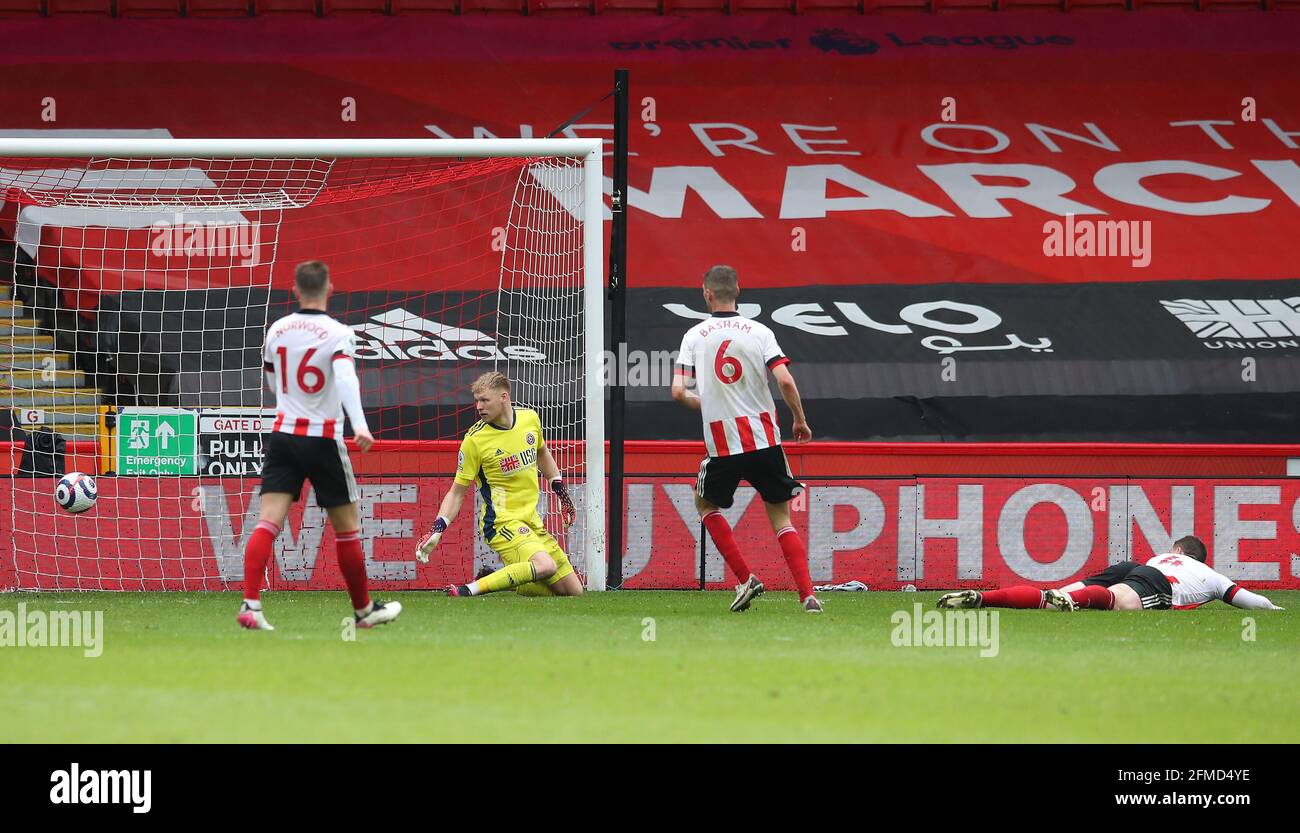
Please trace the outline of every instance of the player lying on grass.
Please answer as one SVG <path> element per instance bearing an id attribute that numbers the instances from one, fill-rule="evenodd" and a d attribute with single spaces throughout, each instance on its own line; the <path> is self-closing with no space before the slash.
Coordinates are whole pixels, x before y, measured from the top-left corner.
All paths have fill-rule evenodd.
<path id="1" fill-rule="evenodd" d="M 737 272 L 729 266 L 713 266 L 703 277 L 703 295 L 711 317 L 691 327 L 684 335 L 672 386 L 673 399 L 702 414 L 706 452 L 697 477 L 696 506 L 704 525 L 740 583 L 730 608 L 734 612 L 744 611 L 765 589 L 743 559 L 730 525 L 720 510 L 732 507 L 735 491 L 742 477 L 758 491 L 806 612 L 821 613 L 822 605 L 814 595 L 805 545 L 790 521 L 789 501 L 805 487 L 792 477 L 783 447 L 767 375 L 770 370 L 793 416 L 792 435 L 799 444 L 812 438 L 795 382 L 773 332 L 762 323 L 739 317 L 736 305 L 739 292 Z M 695 379 L 695 393 L 686 388 L 689 379 Z"/>
<path id="2" fill-rule="evenodd" d="M 499 372 L 486 372 L 471 385 L 479 420 L 467 433 L 461 444 L 455 480 L 442 502 L 432 529 L 417 545 L 416 556 L 423 564 L 459 513 L 470 485 L 476 483 L 484 502 L 478 524 L 484 541 L 499 555 L 505 567 L 467 584 L 449 586 L 446 591 L 451 596 L 471 596 L 511 589 L 524 595 L 577 596 L 583 594 L 583 586 L 563 550 L 543 525 L 538 509 L 540 472 L 560 500 L 566 529 L 574 523 L 575 510 L 556 464 L 545 442 L 538 413 L 512 405 L 508 378 Z"/>
<path id="3" fill-rule="evenodd" d="M 374 443 L 361 405 L 359 381 L 354 367 L 355 337 L 351 328 L 327 315 L 327 302 L 332 289 L 326 264 L 315 261 L 300 264 L 295 271 L 295 291 L 300 303 L 299 310 L 271 324 L 264 345 L 264 368 L 268 385 L 276 391 L 276 420 L 264 448 L 259 522 L 249 538 L 245 554 L 245 596 L 236 620 L 245 629 L 274 630 L 265 617 L 259 595 L 266 567 L 291 505 L 299 498 L 304 481 L 311 481 L 318 505 L 326 511 L 335 533 L 337 557 L 353 606 L 357 627 L 367 628 L 393 621 L 401 612 L 400 602 L 374 603 L 370 600 L 359 528 L 358 489 L 343 438 L 344 410 L 350 418 L 358 447 L 364 452 Z"/>
<path id="4" fill-rule="evenodd" d="M 1243 589 L 1205 564 L 1207 553 L 1204 543 L 1196 536 L 1187 536 L 1176 541 L 1168 554 L 1154 556 L 1144 565 L 1131 561 L 1114 564 L 1094 576 L 1058 589 L 1041 590 L 1026 585 L 988 591 L 963 590 L 942 596 L 937 603 L 940 608 L 964 608 L 997 607 L 1029 609 L 1050 607 L 1062 611 L 1085 609 L 1120 610 L 1167 609 L 1192 609 L 1216 600 L 1221 600 L 1239 608 L 1282 610 L 1265 597 Z"/>

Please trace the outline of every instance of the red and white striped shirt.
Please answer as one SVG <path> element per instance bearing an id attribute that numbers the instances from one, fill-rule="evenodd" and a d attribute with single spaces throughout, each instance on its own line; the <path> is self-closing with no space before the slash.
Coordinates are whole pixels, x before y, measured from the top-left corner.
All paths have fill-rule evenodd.
<path id="1" fill-rule="evenodd" d="M 741 317 L 735 312 L 719 312 L 689 329 L 684 336 L 678 358 L 677 373 L 694 378 L 700 398 L 706 448 L 710 458 L 749 452 L 779 445 L 781 440 L 774 404 L 767 380 L 767 371 L 790 361 L 783 354 L 771 330 L 762 323 Z"/>
<path id="2" fill-rule="evenodd" d="M 1218 599 L 1230 603 L 1238 588 L 1235 582 L 1203 563 L 1184 554 L 1168 553 L 1150 558 L 1145 564 L 1160 571 L 1169 580 L 1172 591 L 1172 607 L 1176 609 L 1194 608 Z"/>
<path id="3" fill-rule="evenodd" d="M 279 319 L 270 326 L 264 345 L 264 369 L 276 393 L 276 418 L 272 430 L 303 436 L 343 439 L 343 401 L 334 369 L 335 361 L 355 361 L 355 336 L 351 328 L 319 310 L 301 310 Z"/>

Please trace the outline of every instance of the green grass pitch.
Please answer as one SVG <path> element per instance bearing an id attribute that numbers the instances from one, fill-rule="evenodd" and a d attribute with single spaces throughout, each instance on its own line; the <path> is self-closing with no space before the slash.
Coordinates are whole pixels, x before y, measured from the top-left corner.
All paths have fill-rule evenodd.
<path id="1" fill-rule="evenodd" d="M 1300 591 L 1267 594 L 1287 612 L 1242 611 L 1218 603 L 1197 611 L 1132 613 L 999 611 L 997 656 L 982 659 L 977 648 L 895 647 L 891 616 L 920 602 L 931 611 L 938 593 L 829 593 L 822 617 L 804 614 L 789 593 L 768 593 L 743 615 L 727 612 L 730 594 L 711 592 L 620 592 L 565 599 L 522 598 L 507 594 L 468 600 L 414 592 L 393 594 L 406 608 L 396 623 L 343 640 L 342 622 L 351 610 L 343 592 L 267 593 L 266 611 L 277 632 L 244 632 L 236 626 L 237 593 L 8 594 L 0 596 L 0 610 L 103 610 L 103 656 L 88 659 L 78 648 L 0 647 L 0 742 L 158 742 L 805 741 L 949 741 L 1300 742 Z M 1255 620 L 1254 642 L 1242 639 L 1247 616 Z"/>

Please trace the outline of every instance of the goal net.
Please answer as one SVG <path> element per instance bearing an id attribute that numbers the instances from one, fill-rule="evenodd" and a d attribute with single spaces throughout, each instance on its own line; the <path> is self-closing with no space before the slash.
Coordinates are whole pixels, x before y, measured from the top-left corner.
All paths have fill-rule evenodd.
<path id="1" fill-rule="evenodd" d="M 310 259 L 327 263 L 335 289 L 328 311 L 356 332 L 363 405 L 378 445 L 367 454 L 351 449 L 360 488 L 361 535 L 370 579 L 378 589 L 436 589 L 500 565 L 475 529 L 482 496 L 467 504 L 427 566 L 416 563 L 413 545 L 431 525 L 454 470 L 460 438 L 477 418 L 468 384 L 489 369 L 509 375 L 515 405 L 536 409 L 579 511 L 568 530 L 549 490 L 543 488 L 540 513 L 592 590 L 605 587 L 600 143 L 590 140 L 0 140 L 0 397 L 13 428 L 0 423 L 9 528 L 0 538 L 0 587 L 47 590 L 217 590 L 243 586 L 243 547 L 258 516 L 262 440 L 274 422 L 275 392 L 264 388 L 262 346 L 267 324 L 296 308 L 290 289 L 295 264 Z M 265 582 L 272 589 L 342 587 L 328 521 L 307 486 L 279 536 Z M 76 470 L 97 477 L 98 502 L 82 515 L 64 511 L 53 497 L 58 475 Z"/>

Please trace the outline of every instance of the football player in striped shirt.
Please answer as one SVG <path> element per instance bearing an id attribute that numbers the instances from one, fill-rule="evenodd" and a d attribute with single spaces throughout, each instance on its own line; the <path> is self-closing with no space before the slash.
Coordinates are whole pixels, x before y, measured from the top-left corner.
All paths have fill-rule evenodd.
<path id="1" fill-rule="evenodd" d="M 1244 589 L 1206 564 L 1207 551 L 1203 542 L 1195 536 L 1185 536 L 1174 543 L 1169 553 L 1154 556 L 1144 564 L 1129 561 L 1113 564 L 1098 574 L 1058 589 L 1040 590 L 1031 586 L 1019 586 L 987 591 L 966 590 L 945 594 L 937 603 L 940 608 L 1000 607 L 1030 609 L 1052 608 L 1061 611 L 1075 611 L 1080 609 L 1133 610 L 1193 609 L 1214 601 L 1221 601 L 1242 609 L 1281 609 L 1265 597 Z"/>
<path id="2" fill-rule="evenodd" d="M 791 476 L 766 375 L 771 372 L 793 416 L 792 434 L 798 444 L 812 439 L 789 363 L 768 326 L 740 317 L 736 308 L 739 291 L 737 272 L 729 266 L 712 266 L 703 279 L 703 294 L 711 317 L 691 327 L 683 337 L 672 387 L 673 399 L 702 414 L 707 457 L 702 462 L 697 479 L 696 504 L 704 525 L 739 582 L 730 610 L 743 612 L 765 588 L 743 559 L 731 528 L 720 510 L 732 507 L 738 482 L 743 478 L 758 491 L 787 564 L 795 580 L 804 611 L 820 614 L 823 606 L 814 595 L 809 572 L 806 547 L 790 520 L 789 501 L 805 488 Z M 688 380 L 694 380 L 695 392 L 687 388 Z"/>
<path id="3" fill-rule="evenodd" d="M 325 509 L 334 530 L 338 562 L 350 595 L 357 627 L 368 628 L 392 621 L 402 612 L 399 602 L 377 603 L 370 599 L 359 527 L 357 485 L 343 439 L 344 410 L 351 421 L 357 445 L 364 453 L 374 444 L 361 404 L 359 382 L 354 366 L 355 338 L 351 328 L 327 315 L 327 302 L 332 289 L 326 264 L 314 260 L 296 266 L 294 291 L 299 301 L 299 310 L 274 322 L 268 330 L 264 348 L 264 368 L 267 384 L 276 391 L 276 417 L 272 431 L 265 439 L 259 522 L 248 540 L 245 553 L 245 595 L 236 621 L 245 629 L 274 630 L 265 618 L 260 595 L 265 569 L 292 503 L 299 499 L 304 481 L 311 481 L 318 505 Z"/>
<path id="4" fill-rule="evenodd" d="M 446 593 L 456 598 L 512 589 L 523 595 L 580 596 L 584 588 L 564 551 L 545 527 L 538 512 L 540 472 L 560 501 L 566 528 L 574 523 L 575 510 L 557 465 L 546 444 L 540 419 L 536 411 L 512 405 L 508 378 L 497 371 L 481 375 L 471 387 L 480 420 L 470 428 L 462 442 L 453 484 L 441 503 L 431 531 L 417 544 L 416 557 L 424 564 L 450 524 L 456 519 L 471 485 L 477 484 L 483 502 L 478 525 L 485 542 L 499 555 L 505 567 L 472 582 L 447 586 Z"/>

